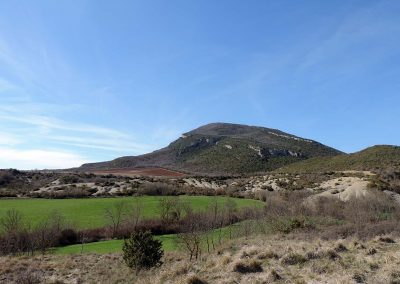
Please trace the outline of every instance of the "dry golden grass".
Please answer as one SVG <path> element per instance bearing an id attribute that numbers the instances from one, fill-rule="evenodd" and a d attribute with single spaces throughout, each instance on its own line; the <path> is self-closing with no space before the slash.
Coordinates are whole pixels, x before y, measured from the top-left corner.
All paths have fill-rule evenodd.
<path id="1" fill-rule="evenodd" d="M 166 253 L 164 260 L 164 265 L 159 268 L 142 272 L 137 276 L 125 266 L 120 255 L 116 254 L 104 255 L 89 254 L 68 256 L 49 255 L 32 257 L 0 257 L 0 283 L 158 283 L 185 283 L 189 284 L 216 283 L 394 283 L 400 283 L 400 239 L 388 236 L 380 237 L 366 241 L 360 241 L 356 239 L 348 239 L 332 241 L 325 241 L 317 239 L 309 240 L 285 236 L 268 236 L 262 236 L 228 242 L 218 248 L 216 252 L 209 255 L 204 255 L 197 261 L 190 262 L 183 252 Z"/>

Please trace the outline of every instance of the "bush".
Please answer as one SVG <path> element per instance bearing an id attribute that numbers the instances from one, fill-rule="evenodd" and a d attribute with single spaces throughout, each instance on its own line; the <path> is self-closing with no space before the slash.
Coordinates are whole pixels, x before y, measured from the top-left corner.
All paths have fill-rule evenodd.
<path id="1" fill-rule="evenodd" d="M 165 183 L 158 182 L 154 183 L 149 183 L 149 182 L 141 185 L 138 190 L 138 194 L 141 195 L 157 196 L 162 195 L 176 195 L 178 194 L 174 188 L 172 186 Z"/>
<path id="2" fill-rule="evenodd" d="M 129 239 L 124 241 L 123 250 L 123 258 L 128 267 L 135 270 L 137 274 L 141 269 L 148 269 L 162 264 L 161 259 L 164 253 L 162 249 L 162 244 L 159 240 L 155 240 L 150 232 L 151 231 L 139 231 L 132 234 Z"/>
<path id="3" fill-rule="evenodd" d="M 359 273 L 355 273 L 353 276 L 354 281 L 357 283 L 365 283 L 366 279 L 366 276 L 363 274 Z"/>
<path id="4" fill-rule="evenodd" d="M 60 232 L 60 238 L 59 236 L 58 242 L 59 244 L 64 246 L 67 245 L 76 244 L 78 239 L 78 235 L 75 230 L 71 229 L 65 229 Z"/>
<path id="5" fill-rule="evenodd" d="M 63 176 L 59 179 L 61 183 L 65 184 L 69 184 L 78 183 L 80 181 L 78 176 L 72 175 L 65 175 Z"/>
<path id="6" fill-rule="evenodd" d="M 263 269 L 260 262 L 255 260 L 251 260 L 250 262 L 239 262 L 234 265 L 234 269 L 232 269 L 236 272 L 243 273 L 251 273 L 262 272 L 263 270 Z"/>
<path id="7" fill-rule="evenodd" d="M 305 263 L 307 260 L 308 259 L 299 254 L 295 253 L 290 253 L 289 255 L 285 256 L 282 260 L 282 264 L 289 265 L 293 265 Z"/>
<path id="8" fill-rule="evenodd" d="M 187 279 L 187 283 L 190 284 L 206 284 L 208 283 L 204 280 L 194 275 L 192 276 L 191 276 Z"/>
<path id="9" fill-rule="evenodd" d="M 8 185 L 14 178 L 10 173 L 6 172 L 2 172 L 1 174 L 0 172 L 0 186 L 4 186 L 4 187 Z"/>

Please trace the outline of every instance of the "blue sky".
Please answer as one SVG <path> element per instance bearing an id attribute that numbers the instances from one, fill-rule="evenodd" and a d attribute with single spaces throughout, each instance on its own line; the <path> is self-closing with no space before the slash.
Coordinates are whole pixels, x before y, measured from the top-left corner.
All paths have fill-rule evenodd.
<path id="1" fill-rule="evenodd" d="M 142 154 L 167 145 L 182 133 L 210 122 L 232 122 L 276 128 L 300 136 L 316 140 L 346 152 L 353 152 L 375 144 L 400 144 L 400 1 L 316 1 L 212 0 L 148 1 L 50 1 L 5 1 L 0 2 L 0 168 L 57 168 L 77 166 L 84 162 L 108 160 L 119 156 Z"/>

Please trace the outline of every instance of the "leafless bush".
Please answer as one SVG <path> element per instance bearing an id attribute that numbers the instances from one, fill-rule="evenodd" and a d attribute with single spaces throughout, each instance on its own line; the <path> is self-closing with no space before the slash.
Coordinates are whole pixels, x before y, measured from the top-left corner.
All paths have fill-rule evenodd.
<path id="1" fill-rule="evenodd" d="M 160 199 L 159 204 L 159 209 L 160 219 L 165 222 L 169 222 L 178 221 L 181 219 L 182 215 L 185 210 L 185 204 L 178 198 L 180 197 L 164 197 Z"/>
<path id="2" fill-rule="evenodd" d="M 191 276 L 187 279 L 187 283 L 190 284 L 206 284 L 209 283 L 204 280 L 198 277 L 198 276 L 193 275 Z"/>
<path id="3" fill-rule="evenodd" d="M 135 231 L 137 227 L 142 219 L 142 216 L 143 206 L 139 199 L 136 198 L 133 203 L 132 205 L 127 208 L 127 214 L 126 212 L 124 223 L 125 221 L 125 226 L 129 228 L 131 231 Z"/>
<path id="4" fill-rule="evenodd" d="M 175 188 L 168 184 L 160 182 L 151 182 L 153 183 L 148 182 L 141 185 L 138 190 L 138 194 L 141 195 L 159 196 L 162 195 L 177 195 L 178 193 Z"/>
<path id="5" fill-rule="evenodd" d="M 5 215 L 5 216 L 0 219 L 0 225 L 3 232 L 7 234 L 10 233 L 20 231 L 24 225 L 22 221 L 22 216 L 20 212 L 14 209 L 10 209 L 12 210 L 7 211 Z"/>
<path id="6" fill-rule="evenodd" d="M 307 261 L 307 258 L 304 256 L 300 254 L 296 253 L 290 253 L 282 258 L 281 263 L 287 265 L 292 265 L 301 264 Z"/>
<path id="7" fill-rule="evenodd" d="M 263 270 L 263 269 L 260 262 L 256 260 L 251 260 L 247 261 L 241 261 L 237 262 L 234 266 L 233 271 L 241 273 L 253 273 L 262 272 Z"/>
<path id="8" fill-rule="evenodd" d="M 0 254 L 6 255 L 7 254 L 21 254 L 28 253 L 33 255 L 37 251 L 44 253 L 51 247 L 60 245 L 63 238 L 63 233 L 67 230 L 68 226 L 63 217 L 55 211 L 47 218 L 35 225 L 34 226 L 28 222 L 24 222 L 22 215 L 17 210 L 9 210 L 6 214 L 0 221 L 1 227 L 0 231 L 3 233 L 0 237 Z"/>
<path id="9" fill-rule="evenodd" d="M 199 258 L 201 254 L 202 232 L 201 227 L 195 214 L 191 214 L 191 215 L 187 217 L 183 225 L 182 232 L 178 234 L 178 241 L 179 245 L 188 251 L 190 260 Z"/>
<path id="10" fill-rule="evenodd" d="M 127 203 L 122 201 L 120 202 L 116 202 L 112 207 L 105 210 L 105 216 L 109 224 L 111 237 L 113 238 L 116 237 L 119 230 L 122 224 L 127 213 Z"/>
<path id="11" fill-rule="evenodd" d="M 15 283 L 20 284 L 38 284 L 43 282 L 43 273 L 40 271 L 30 269 L 26 269 L 28 270 L 21 271 L 15 280 Z"/>

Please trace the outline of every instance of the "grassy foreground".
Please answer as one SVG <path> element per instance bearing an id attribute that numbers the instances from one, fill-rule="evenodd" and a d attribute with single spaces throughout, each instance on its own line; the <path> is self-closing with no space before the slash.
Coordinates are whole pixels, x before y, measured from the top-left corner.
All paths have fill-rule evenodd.
<path id="1" fill-rule="evenodd" d="M 143 206 L 142 213 L 144 218 L 158 218 L 158 208 L 159 200 L 163 197 L 157 196 L 143 196 L 140 197 L 95 198 L 75 199 L 4 199 L 0 200 L 0 218 L 4 216 L 8 210 L 15 209 L 21 212 L 24 219 L 36 224 L 48 217 L 56 211 L 62 214 L 67 220 L 78 228 L 83 229 L 99 228 L 106 225 L 106 219 L 104 215 L 105 210 L 112 207 L 117 202 L 125 201 L 128 205 L 138 199 Z M 227 199 L 232 199 L 237 204 L 238 208 L 245 207 L 255 207 L 262 206 L 262 202 L 256 200 L 242 199 L 226 197 L 194 196 L 179 196 L 181 200 L 190 204 L 194 210 L 205 210 L 212 200 L 216 198 L 221 204 L 225 203 Z"/>
<path id="2" fill-rule="evenodd" d="M 164 264 L 160 267 L 145 271 L 137 275 L 126 266 L 121 254 L 91 254 L 87 253 L 72 255 L 38 255 L 34 257 L 18 257 L 12 256 L 0 257 L 0 283 L 28 283 L 26 279 L 32 279 L 36 281 L 31 283 L 131 283 L 143 284 L 166 283 L 240 283 L 244 284 L 267 283 L 400 283 L 399 257 L 400 243 L 400 238 L 391 238 L 392 242 L 388 242 L 380 237 L 368 240 L 360 240 L 356 238 L 325 240 L 302 234 L 296 236 L 276 235 L 265 235 L 251 236 L 226 242 L 208 254 L 206 251 L 198 261 L 190 261 L 187 252 L 183 251 L 165 252 Z"/>

